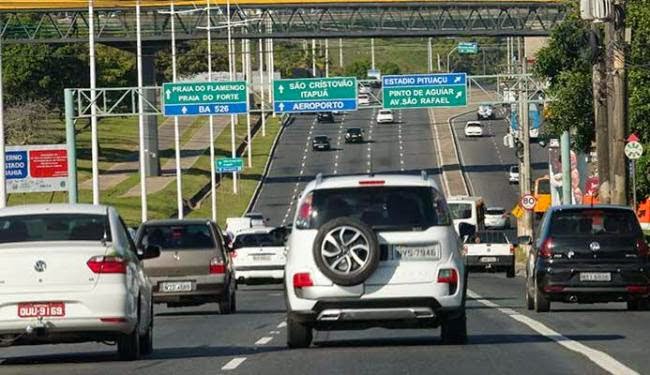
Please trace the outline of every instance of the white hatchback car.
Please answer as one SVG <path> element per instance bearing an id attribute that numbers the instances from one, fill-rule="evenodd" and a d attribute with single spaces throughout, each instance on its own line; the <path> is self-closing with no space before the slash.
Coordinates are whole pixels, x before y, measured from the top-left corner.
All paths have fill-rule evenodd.
<path id="1" fill-rule="evenodd" d="M 45 205 L 17 206 L 0 210 L 0 346 L 66 343 L 93 341 L 100 342 L 116 342 L 120 358 L 126 360 L 138 359 L 141 354 L 150 354 L 153 349 L 153 318 L 152 287 L 144 272 L 141 260 L 160 256 L 160 250 L 156 246 L 137 251 L 124 223 L 112 207 L 79 204 L 75 205 Z"/>
<path id="2" fill-rule="evenodd" d="M 486 228 L 507 229 L 510 227 L 510 223 L 509 216 L 506 211 L 503 207 L 488 207 L 485 212 L 484 223 Z"/>
<path id="3" fill-rule="evenodd" d="M 273 281 L 281 281 L 284 277 L 284 268 L 286 261 L 285 237 L 283 233 L 284 228 L 265 227 L 261 228 L 245 230 L 236 233 L 230 245 L 231 250 L 231 256 L 235 270 L 235 277 L 239 283 L 245 284 L 254 282 Z"/>
<path id="4" fill-rule="evenodd" d="M 468 121 L 465 126 L 464 131 L 465 136 L 468 137 L 479 137 L 483 136 L 483 127 L 480 122 L 474 121 Z"/>
<path id="5" fill-rule="evenodd" d="M 518 184 L 519 182 L 519 167 L 516 165 L 511 165 L 509 169 L 508 176 L 509 184 Z"/>
<path id="6" fill-rule="evenodd" d="M 393 123 L 394 121 L 394 116 L 392 110 L 387 109 L 383 109 L 378 112 L 376 120 L 378 124 L 385 123 Z"/>
<path id="7" fill-rule="evenodd" d="M 441 326 L 441 336 L 444 343 L 464 343 L 467 337 L 465 308 L 466 276 L 462 254 L 462 244 L 457 236 L 443 195 L 430 177 L 423 172 L 423 176 L 405 175 L 369 175 L 324 178 L 320 175 L 305 188 L 300 197 L 289 240 L 285 279 L 287 310 L 287 345 L 292 348 L 310 346 L 314 330 L 363 329 L 374 327 L 399 328 L 429 328 Z"/>
<path id="8" fill-rule="evenodd" d="M 367 94 L 359 94 L 357 99 L 358 105 L 366 105 L 366 106 L 370 104 L 370 96 Z"/>

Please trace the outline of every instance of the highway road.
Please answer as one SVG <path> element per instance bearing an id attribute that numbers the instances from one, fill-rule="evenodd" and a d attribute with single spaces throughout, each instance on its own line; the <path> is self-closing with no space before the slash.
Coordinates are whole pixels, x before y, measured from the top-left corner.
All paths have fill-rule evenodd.
<path id="1" fill-rule="evenodd" d="M 650 357 L 648 353 L 647 324 L 650 312 L 627 312 L 622 304 L 586 305 L 553 304 L 552 313 L 538 314 L 527 311 L 523 304 L 523 278 L 507 279 L 501 274 L 472 274 L 469 281 L 468 318 L 469 343 L 465 346 L 447 346 L 440 343 L 439 330 L 395 330 L 375 329 L 364 331 L 318 332 L 313 348 L 298 350 L 287 350 L 284 300 L 281 285 L 245 286 L 238 289 L 238 314 L 220 316 L 216 303 L 199 307 L 169 309 L 163 306 L 156 306 L 155 352 L 141 361 L 118 362 L 113 347 L 96 344 L 0 348 L 0 374 L 142 374 L 390 374 L 417 374 L 440 373 L 469 374 L 555 374 L 650 373 Z M 271 217 L 273 224 L 287 223 L 286 217 L 291 217 L 293 196 L 319 171 L 327 175 L 374 172 L 418 171 L 422 168 L 438 172 L 434 143 L 425 111 L 403 111 L 401 125 L 376 125 L 372 109 L 344 115 L 336 124 L 315 124 L 311 116 L 299 116 L 284 132 L 273 160 L 270 177 L 255 208 Z M 460 139 L 461 152 L 476 193 L 484 196 L 489 203 L 507 206 L 517 199 L 516 189 L 507 184 L 505 166 L 513 162 L 511 151 L 500 148 L 501 132 L 506 128 L 502 121 L 494 121 L 487 127 L 496 135 L 473 140 Z M 370 142 L 346 146 L 339 138 L 347 127 L 363 127 Z M 334 151 L 313 153 L 307 137 L 324 133 L 332 138 Z M 535 150 L 534 161 L 542 161 L 542 150 Z"/>

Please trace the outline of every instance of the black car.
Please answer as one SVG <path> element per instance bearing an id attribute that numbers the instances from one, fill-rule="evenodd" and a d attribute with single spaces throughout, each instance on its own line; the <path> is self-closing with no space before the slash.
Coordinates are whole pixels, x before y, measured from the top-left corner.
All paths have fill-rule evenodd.
<path id="1" fill-rule="evenodd" d="M 317 121 L 320 123 L 334 123 L 335 121 L 334 114 L 331 112 L 321 112 L 317 113 Z"/>
<path id="2" fill-rule="evenodd" d="M 360 128 L 348 128 L 346 131 L 345 138 L 345 142 L 348 143 L 359 143 L 363 142 L 363 130 Z"/>
<path id="3" fill-rule="evenodd" d="M 329 137 L 325 136 L 317 136 L 313 138 L 312 143 L 312 150 L 317 151 L 327 151 L 331 149 Z"/>
<path id="4" fill-rule="evenodd" d="M 592 206 L 559 206 L 550 208 L 545 215 L 541 224 L 538 238 L 533 246 L 526 270 L 527 278 L 525 298 L 528 309 L 544 312 L 549 311 L 552 302 L 590 303 L 611 302 L 627 302 L 628 310 L 644 310 L 648 308 L 650 295 L 650 267 L 648 246 L 634 212 L 627 207 L 606 205 Z M 531 243 L 529 237 L 520 237 L 520 242 Z"/>

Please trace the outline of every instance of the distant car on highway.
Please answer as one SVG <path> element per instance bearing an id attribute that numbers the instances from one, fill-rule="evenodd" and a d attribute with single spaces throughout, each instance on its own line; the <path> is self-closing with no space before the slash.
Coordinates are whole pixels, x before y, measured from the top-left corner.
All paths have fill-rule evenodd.
<path id="1" fill-rule="evenodd" d="M 317 115 L 317 121 L 320 123 L 334 123 L 335 121 L 334 114 L 331 112 L 318 112 Z"/>
<path id="2" fill-rule="evenodd" d="M 315 151 L 329 151 L 331 148 L 330 139 L 328 136 L 320 135 L 319 136 L 315 136 L 312 141 L 312 150 Z"/>
<path id="3" fill-rule="evenodd" d="M 371 87 L 363 85 L 359 85 L 359 88 L 358 93 L 361 94 L 370 94 L 372 90 L 371 91 Z"/>
<path id="4" fill-rule="evenodd" d="M 517 165 L 513 165 L 509 167 L 508 177 L 509 183 L 510 184 L 518 184 L 519 182 L 519 168 Z"/>
<path id="5" fill-rule="evenodd" d="M 509 215 L 503 207 L 487 207 L 485 214 L 485 228 L 506 229 L 510 228 L 510 222 Z"/>
<path id="6" fill-rule="evenodd" d="M 156 246 L 162 249 L 161 257 L 145 261 L 145 269 L 153 284 L 154 303 L 166 303 L 168 307 L 193 306 L 209 303 L 218 303 L 221 314 L 229 314 L 236 311 L 236 282 L 230 256 L 227 251 L 224 239 L 219 228 L 210 221 L 201 219 L 185 220 L 169 219 L 171 220 L 154 220 L 143 223 L 138 231 L 138 242 L 139 247 Z"/>
<path id="7" fill-rule="evenodd" d="M 528 309 L 543 312 L 549 311 L 552 302 L 589 303 L 618 302 L 627 302 L 628 310 L 647 310 L 650 304 L 650 272 L 649 249 L 633 209 L 621 206 L 602 205 L 584 206 L 552 206 L 544 216 L 540 228 L 539 235 L 528 258 L 526 274 L 526 304 Z M 520 237 L 519 242 L 532 244 L 530 237 Z"/>
<path id="8" fill-rule="evenodd" d="M 362 105 L 366 106 L 370 104 L 370 96 L 367 94 L 359 94 L 357 99 L 358 105 Z"/>
<path id="9" fill-rule="evenodd" d="M 236 278 L 239 283 L 245 284 L 268 281 L 275 282 L 282 281 L 284 277 L 284 268 L 286 261 L 285 253 L 286 251 L 285 245 L 284 228 L 267 227 L 246 230 L 238 232 L 230 244 L 231 252 Z"/>
<path id="10" fill-rule="evenodd" d="M 345 138 L 345 142 L 348 143 L 359 143 L 363 142 L 364 138 L 363 135 L 364 131 L 360 128 L 348 128 L 346 131 Z"/>
<path id="11" fill-rule="evenodd" d="M 464 131 L 465 136 L 468 137 L 479 137 L 483 136 L 483 127 L 481 123 L 476 121 L 468 121 L 465 126 Z"/>
<path id="12" fill-rule="evenodd" d="M 290 348 L 309 347 L 313 339 L 313 330 L 362 329 L 373 327 L 408 328 L 418 327 L 428 329 L 440 327 L 442 342 L 448 344 L 464 344 L 467 338 L 465 303 L 466 287 L 466 275 L 460 250 L 462 246 L 455 232 L 443 194 L 431 178 L 425 174 L 421 176 L 405 175 L 364 175 L 324 178 L 320 175 L 308 185 L 300 196 L 289 240 L 285 282 L 287 309 L 287 343 Z"/>
<path id="13" fill-rule="evenodd" d="M 393 123 L 394 121 L 394 115 L 392 110 L 388 109 L 383 109 L 378 112 L 376 120 L 378 124 L 385 123 Z"/>
<path id="14" fill-rule="evenodd" d="M 493 120 L 495 119 L 495 115 L 494 108 L 492 105 L 484 104 L 483 105 L 479 105 L 477 112 L 477 119 L 480 120 Z"/>
<path id="15" fill-rule="evenodd" d="M 507 277 L 511 278 L 515 277 L 515 257 L 514 253 L 515 247 L 508 239 L 504 232 L 496 231 L 478 231 L 473 236 L 469 236 L 465 240 L 464 249 L 465 263 L 469 271 L 480 271 L 505 272 Z"/>
<path id="16" fill-rule="evenodd" d="M 160 256 L 160 249 L 154 246 L 137 248 L 130 237 L 126 225 L 113 207 L 80 204 L 75 205 L 47 205 L 17 206 L 0 210 L 0 346 L 86 342 L 115 342 L 120 359 L 134 360 L 153 351 L 153 319 L 152 286 L 143 269 L 142 260 Z"/>

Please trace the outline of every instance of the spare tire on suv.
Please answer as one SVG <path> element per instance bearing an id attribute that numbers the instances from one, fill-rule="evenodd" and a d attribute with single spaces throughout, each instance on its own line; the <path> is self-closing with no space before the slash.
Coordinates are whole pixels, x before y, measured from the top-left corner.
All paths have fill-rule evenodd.
<path id="1" fill-rule="evenodd" d="M 351 286 L 361 284 L 373 274 L 378 266 L 380 258 L 380 250 L 377 236 L 369 226 L 358 220 L 348 217 L 342 217 L 330 221 L 321 226 L 315 240 L 313 247 L 313 254 L 315 262 L 319 270 L 334 283 L 343 286 Z"/>

